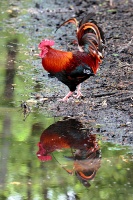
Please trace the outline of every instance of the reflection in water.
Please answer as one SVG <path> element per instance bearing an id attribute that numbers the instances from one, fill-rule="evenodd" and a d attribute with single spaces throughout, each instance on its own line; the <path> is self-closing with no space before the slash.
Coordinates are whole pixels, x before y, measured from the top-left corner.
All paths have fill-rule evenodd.
<path id="1" fill-rule="evenodd" d="M 18 41 L 17 39 L 14 39 L 10 40 L 7 44 L 7 53 L 8 51 L 7 58 L 6 70 L 5 81 L 5 88 L 4 97 L 11 100 L 13 97 L 13 89 L 12 89 L 14 81 L 15 71 L 15 64 L 17 52 L 17 47 Z"/>
<path id="2" fill-rule="evenodd" d="M 91 180 L 95 177 L 97 171 L 100 167 L 100 163 L 101 157 L 99 146 L 96 140 L 96 135 L 94 135 L 90 134 L 88 130 L 83 129 L 82 123 L 74 119 L 65 119 L 67 120 L 57 122 L 48 127 L 46 130 L 44 130 L 40 138 L 40 142 L 38 144 L 39 149 L 37 153 L 37 157 L 42 161 L 51 161 L 53 156 L 57 162 L 61 165 L 58 161 L 58 160 L 57 156 L 56 159 L 52 153 L 53 152 L 57 150 L 66 149 L 71 152 L 71 155 L 69 156 L 64 155 L 64 158 L 69 159 L 67 160 L 73 161 L 73 165 L 71 168 L 73 169 L 68 169 L 64 167 L 62 167 L 64 170 L 70 174 L 75 174 L 75 175 L 81 182 L 84 186 L 88 187 L 91 185 L 86 181 Z"/>
<path id="3" fill-rule="evenodd" d="M 11 141 L 7 139 L 11 134 L 12 126 L 12 121 L 10 116 L 8 112 L 5 112 L 5 114 L 1 121 L 2 130 L 1 135 L 1 142 L 2 146 L 1 151 L 1 159 L 0 159 L 2 164 L 0 167 L 0 183 L 4 189 L 4 187 L 5 187 L 7 171 L 8 171 L 8 166 L 10 150 Z M 5 77 L 4 100 L 6 99 L 9 103 L 13 98 L 13 91 L 12 87 L 14 82 L 15 72 L 15 64 L 17 52 L 17 46 L 18 40 L 16 39 L 10 39 L 7 44 L 7 55 L 5 69 Z M 3 102 L 1 100 L 1 106 Z M 5 159 L 2 159 L 3 158 Z"/>
<path id="4" fill-rule="evenodd" d="M 3 128 L 1 134 L 1 142 L 2 146 L 0 150 L 1 151 L 0 154 L 1 152 L 0 160 L 2 164 L 0 166 L 0 186 L 1 184 L 3 188 L 5 187 L 6 179 L 6 175 L 8 170 L 7 169 L 9 159 L 9 155 L 10 149 L 11 141 L 10 141 L 6 138 L 10 137 L 8 136 L 11 135 L 11 121 L 10 116 L 6 115 L 3 121 Z M 2 159 L 3 158 L 5 159 Z"/>

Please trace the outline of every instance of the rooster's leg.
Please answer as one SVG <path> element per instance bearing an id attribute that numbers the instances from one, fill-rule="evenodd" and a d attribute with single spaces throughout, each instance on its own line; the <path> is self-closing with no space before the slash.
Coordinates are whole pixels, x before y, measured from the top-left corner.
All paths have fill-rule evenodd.
<path id="1" fill-rule="evenodd" d="M 60 101 L 64 101 L 62 102 L 68 101 L 68 98 L 74 93 L 70 91 L 63 99 L 57 100 Z"/>
<path id="2" fill-rule="evenodd" d="M 77 94 L 73 96 L 75 96 L 77 98 L 81 97 L 82 96 L 83 96 L 80 90 L 81 90 L 81 84 L 79 84 L 77 90 Z"/>

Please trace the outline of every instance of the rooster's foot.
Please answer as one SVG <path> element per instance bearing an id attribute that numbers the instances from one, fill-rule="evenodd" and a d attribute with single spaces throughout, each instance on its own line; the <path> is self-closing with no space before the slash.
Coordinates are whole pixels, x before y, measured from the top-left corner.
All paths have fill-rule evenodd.
<path id="1" fill-rule="evenodd" d="M 83 97 L 83 95 L 79 90 L 76 95 L 72 95 L 76 98 Z"/>
<path id="2" fill-rule="evenodd" d="M 68 102 L 70 96 L 72 96 L 73 92 L 70 91 L 63 99 L 59 99 L 58 101 L 63 102 Z"/>
<path id="3" fill-rule="evenodd" d="M 79 84 L 77 88 L 77 94 L 72 96 L 76 97 L 74 98 L 78 98 L 83 96 L 80 90 L 81 90 L 81 84 Z"/>

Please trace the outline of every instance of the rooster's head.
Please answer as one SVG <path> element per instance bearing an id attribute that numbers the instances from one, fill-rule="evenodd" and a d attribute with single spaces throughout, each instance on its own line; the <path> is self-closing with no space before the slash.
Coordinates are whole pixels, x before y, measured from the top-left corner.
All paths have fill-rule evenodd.
<path id="1" fill-rule="evenodd" d="M 42 58 L 47 54 L 49 47 L 54 45 L 55 42 L 52 40 L 45 39 L 41 41 L 39 45 L 40 46 L 38 46 L 41 51 L 42 52 L 38 55 Z"/>

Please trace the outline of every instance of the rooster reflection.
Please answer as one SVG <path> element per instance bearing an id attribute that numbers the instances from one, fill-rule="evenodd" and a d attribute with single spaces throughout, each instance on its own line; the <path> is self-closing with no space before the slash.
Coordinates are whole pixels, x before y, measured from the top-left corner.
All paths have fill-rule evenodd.
<path id="1" fill-rule="evenodd" d="M 56 160 L 60 165 L 61 165 L 57 160 L 52 154 L 52 152 L 53 152 L 60 149 L 67 149 L 71 150 L 71 156 L 63 156 L 67 159 L 69 159 L 73 161 L 73 163 L 72 170 L 64 167 L 62 167 L 64 170 L 70 174 L 75 174 L 76 176 L 81 182 L 84 186 L 89 187 L 90 185 L 87 180 L 92 180 L 95 176 L 97 171 L 100 167 L 101 152 L 100 151 L 98 144 L 96 140 L 96 135 L 94 135 L 90 134 L 88 130 L 83 129 L 82 123 L 74 119 L 66 119 L 63 121 L 59 121 L 54 124 L 53 124 L 46 129 L 42 134 L 40 138 L 40 142 L 38 144 L 39 149 L 37 153 L 37 157 L 42 161 L 48 161 L 52 159 L 52 155 Z"/>

